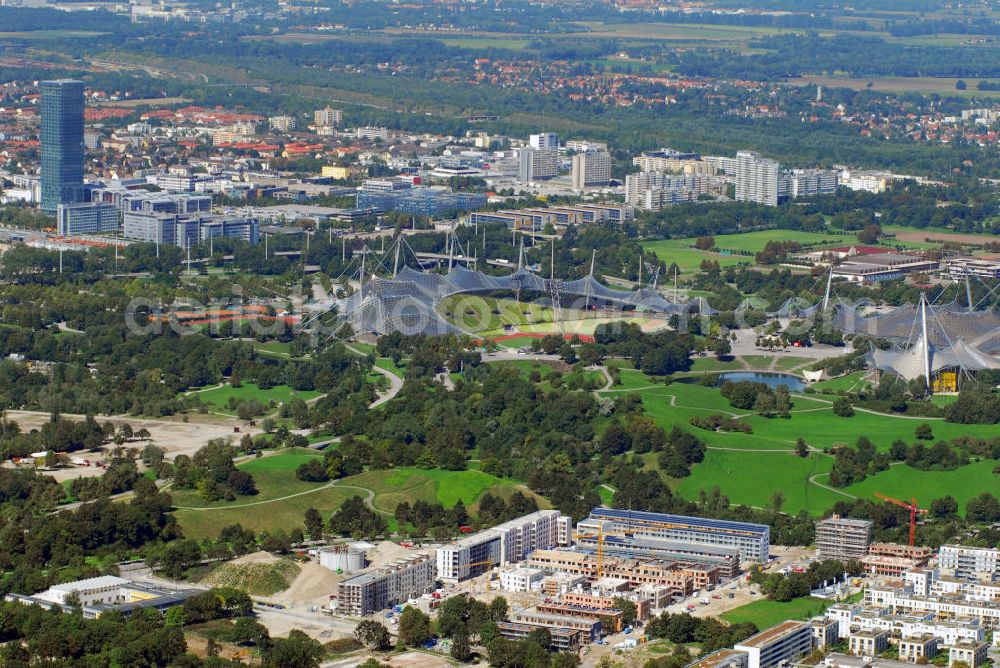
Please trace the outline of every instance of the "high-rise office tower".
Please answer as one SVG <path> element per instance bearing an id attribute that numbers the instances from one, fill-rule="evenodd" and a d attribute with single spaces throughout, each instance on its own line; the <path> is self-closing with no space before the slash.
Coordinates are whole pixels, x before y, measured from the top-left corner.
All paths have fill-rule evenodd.
<path id="1" fill-rule="evenodd" d="M 42 93 L 41 107 L 42 111 L 41 138 L 41 207 L 44 212 L 55 214 L 60 203 L 68 204 L 82 201 L 84 197 L 83 181 L 84 171 L 84 84 L 79 80 L 64 80 L 43 81 L 40 86 Z"/>

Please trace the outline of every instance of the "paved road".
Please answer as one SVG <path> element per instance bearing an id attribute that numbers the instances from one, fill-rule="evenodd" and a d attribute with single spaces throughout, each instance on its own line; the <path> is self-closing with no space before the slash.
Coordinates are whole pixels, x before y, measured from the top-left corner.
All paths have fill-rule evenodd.
<path id="1" fill-rule="evenodd" d="M 402 389 L 403 381 L 399 376 L 392 372 L 374 365 L 372 370 L 386 377 L 390 383 L 390 388 L 384 393 L 380 392 L 378 398 L 368 406 L 369 410 L 375 408 L 393 399 L 399 392 Z M 345 344 L 346 349 L 357 355 L 365 357 L 366 354 L 348 344 Z"/>

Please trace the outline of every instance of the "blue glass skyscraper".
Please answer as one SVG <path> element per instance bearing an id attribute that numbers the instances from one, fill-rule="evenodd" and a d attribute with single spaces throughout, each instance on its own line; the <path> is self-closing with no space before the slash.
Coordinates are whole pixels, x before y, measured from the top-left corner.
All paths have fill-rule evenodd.
<path id="1" fill-rule="evenodd" d="M 64 80 L 42 81 L 40 85 L 42 94 L 41 105 L 42 114 L 41 135 L 41 209 L 54 215 L 59 204 L 83 201 L 84 151 L 84 84 L 79 80 Z"/>

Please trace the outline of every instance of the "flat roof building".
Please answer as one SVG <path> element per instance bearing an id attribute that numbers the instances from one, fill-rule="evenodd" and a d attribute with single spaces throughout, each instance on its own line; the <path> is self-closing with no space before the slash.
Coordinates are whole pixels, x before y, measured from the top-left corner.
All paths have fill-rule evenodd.
<path id="1" fill-rule="evenodd" d="M 956 545 L 944 545 L 939 549 L 938 558 L 938 570 L 942 576 L 966 579 L 993 581 L 1000 575 L 1000 548 L 985 548 Z"/>
<path id="2" fill-rule="evenodd" d="M 769 543 L 770 529 L 767 525 L 716 519 L 607 508 L 594 508 L 589 518 L 578 523 L 577 534 L 593 535 L 595 544 L 600 522 L 602 526 L 604 535 L 619 538 L 624 546 L 636 540 L 663 541 L 711 550 L 714 555 L 723 556 L 724 550 L 735 549 L 740 560 L 746 562 L 766 563 L 769 558 Z"/>
<path id="3" fill-rule="evenodd" d="M 761 632 L 735 645 L 733 649 L 747 653 L 747 668 L 773 668 L 785 662 L 791 662 L 810 652 L 812 648 L 812 631 L 809 623 L 798 621 L 786 621 Z"/>
<path id="4" fill-rule="evenodd" d="M 430 553 L 419 553 L 399 560 L 393 563 L 375 568 L 347 579 L 338 584 L 335 609 L 340 614 L 355 616 L 366 616 L 431 592 L 436 588 L 435 563 Z"/>
<path id="5" fill-rule="evenodd" d="M 187 599 L 203 592 L 196 589 L 167 590 L 115 576 L 100 576 L 92 578 L 55 585 L 45 591 L 29 596 L 11 593 L 5 596 L 5 600 L 18 602 L 28 605 L 38 605 L 45 609 L 59 608 L 68 613 L 76 604 L 80 607 L 85 618 L 96 618 L 109 611 L 116 611 L 128 616 L 136 608 L 153 608 L 163 611 L 171 607 L 183 604 Z"/>
<path id="6" fill-rule="evenodd" d="M 493 568 L 523 561 L 533 550 L 569 545 L 571 540 L 572 519 L 556 510 L 542 510 L 504 523 L 445 545 L 436 550 L 437 574 L 442 580 L 459 581 L 485 573 Z"/>
<path id="7" fill-rule="evenodd" d="M 873 533 L 873 522 L 869 520 L 861 520 L 841 517 L 837 515 L 817 521 L 815 529 L 816 533 L 815 540 L 819 559 L 824 560 L 834 559 L 842 561 L 859 560 L 867 554 Z"/>

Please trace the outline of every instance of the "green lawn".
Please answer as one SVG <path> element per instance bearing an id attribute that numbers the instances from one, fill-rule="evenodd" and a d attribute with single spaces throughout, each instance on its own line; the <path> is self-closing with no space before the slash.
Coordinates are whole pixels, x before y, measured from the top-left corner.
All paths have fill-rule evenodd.
<path id="1" fill-rule="evenodd" d="M 232 397 L 239 399 L 258 399 L 266 408 L 272 401 L 276 404 L 284 403 L 294 398 L 308 400 L 319 396 L 323 393 L 316 391 L 297 391 L 286 385 L 280 385 L 267 389 L 258 388 L 254 383 L 246 382 L 236 389 L 228 384 L 223 386 L 205 390 L 192 392 L 187 396 L 198 397 L 203 402 L 212 406 L 212 410 L 231 415 L 235 415 L 236 411 L 228 407 L 228 401 Z"/>
<path id="2" fill-rule="evenodd" d="M 802 244 L 837 245 L 857 241 L 855 236 L 784 230 L 766 230 L 730 235 L 716 235 L 715 241 L 718 252 L 701 251 L 693 248 L 694 238 L 682 238 L 647 242 L 643 244 L 644 250 L 651 251 L 668 264 L 676 263 L 683 272 L 696 272 L 702 261 L 708 259 L 718 262 L 722 267 L 737 265 L 743 263 L 754 264 L 754 257 L 732 253 L 741 251 L 753 254 L 764 249 L 768 241 L 796 241 Z"/>
<path id="3" fill-rule="evenodd" d="M 840 493 L 807 482 L 815 475 L 824 485 L 833 461 L 831 456 L 816 452 L 804 460 L 791 454 L 800 435 L 812 446 L 821 449 L 840 444 L 853 445 L 861 435 L 869 437 L 879 450 L 887 450 L 895 439 L 913 442 L 915 428 L 924 420 L 860 412 L 851 418 L 837 417 L 832 411 L 830 398 L 808 395 L 794 395 L 791 418 L 765 418 L 732 408 L 716 388 L 687 383 L 662 384 L 636 370 L 621 370 L 622 385 L 613 387 L 609 397 L 631 391 L 641 396 L 646 414 L 668 431 L 675 425 L 698 435 L 710 447 L 703 462 L 694 466 L 690 477 L 672 482 L 681 496 L 696 501 L 700 492 L 717 486 L 734 503 L 768 507 L 774 490 L 781 490 L 786 498 L 782 510 L 793 514 L 804 508 L 814 515 L 829 509 L 835 501 L 860 496 L 872 499 L 874 491 L 909 497 L 914 493 L 922 502 L 951 493 L 963 504 L 968 498 L 1000 485 L 1000 477 L 991 474 L 994 463 L 982 462 L 954 472 L 924 472 L 897 466 Z M 707 432 L 691 427 L 689 419 L 714 414 L 738 415 L 753 428 L 753 433 Z M 960 425 L 929 419 L 936 439 L 949 440 L 963 435 L 986 438 L 998 435 L 996 425 Z"/>
<path id="4" fill-rule="evenodd" d="M 707 491 L 716 486 L 735 504 L 769 508 L 773 493 L 779 489 L 786 499 L 781 510 L 794 513 L 805 507 L 812 515 L 818 515 L 829 509 L 837 500 L 850 500 L 850 496 L 843 496 L 807 482 L 812 474 L 829 472 L 834 460 L 830 456 L 815 453 L 804 459 L 790 453 L 778 452 L 727 451 L 709 450 L 703 462 L 693 467 L 691 476 L 681 480 L 677 488 L 677 493 L 690 500 L 697 500 L 701 491 Z M 705 432 L 695 431 L 700 436 L 705 437 Z"/>
<path id="5" fill-rule="evenodd" d="M 270 341 L 268 342 L 254 342 L 254 348 L 258 353 L 280 357 L 291 357 L 291 343 L 287 342 Z"/>
<path id="6" fill-rule="evenodd" d="M 380 357 L 375 360 L 375 366 L 388 371 L 402 378 L 405 374 L 406 361 L 402 359 L 398 365 L 396 365 L 391 358 Z"/>
<path id="7" fill-rule="evenodd" d="M 786 620 L 794 620 L 807 619 L 824 611 L 834 603 L 824 599 L 804 597 L 785 602 L 780 602 L 768 600 L 758 600 L 725 613 L 721 615 L 722 619 L 732 624 L 747 622 L 752 622 L 760 629 L 765 629 Z"/>
<path id="8" fill-rule="evenodd" d="M 966 502 L 985 491 L 996 492 L 1000 487 L 1000 476 L 991 472 L 1000 462 L 993 460 L 982 460 L 952 471 L 921 471 L 902 464 L 892 466 L 887 470 L 849 487 L 845 491 L 860 497 L 874 500 L 877 492 L 900 499 L 909 499 L 915 496 L 920 507 L 928 509 L 933 499 L 951 495 L 958 501 L 960 514 L 964 514 Z"/>
<path id="9" fill-rule="evenodd" d="M 199 539 L 215 537 L 223 526 L 239 523 L 256 531 L 289 530 L 302 524 L 305 510 L 315 506 L 326 518 L 346 499 L 361 491 L 329 487 L 324 483 L 311 483 L 298 480 L 293 472 L 302 463 L 322 456 L 314 451 L 305 449 L 290 449 L 276 454 L 242 462 L 237 468 L 253 475 L 259 492 L 256 496 L 237 497 L 234 501 L 207 502 L 194 490 L 169 489 L 175 507 L 192 508 L 197 510 L 177 509 L 175 515 L 186 536 Z"/>
<path id="10" fill-rule="evenodd" d="M 411 503 L 420 500 L 431 503 L 438 502 L 451 508 L 460 498 L 467 507 L 473 506 L 486 491 L 501 487 L 516 487 L 516 483 L 477 470 L 451 471 L 436 469 L 420 469 L 413 467 L 402 467 L 390 470 L 369 471 L 341 480 L 338 484 L 359 486 L 375 492 L 374 506 L 382 512 L 392 513 L 397 505 L 404 501 Z"/>
<path id="11" fill-rule="evenodd" d="M 858 391 L 869 383 L 863 379 L 867 372 L 859 371 L 838 378 L 823 380 L 813 384 L 812 387 L 819 392 L 828 392 L 833 393 Z"/>

